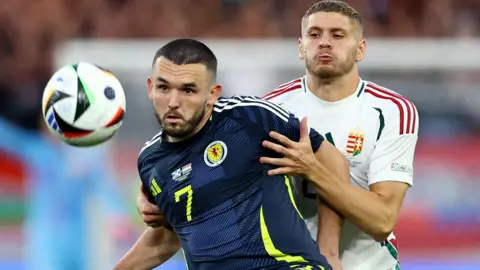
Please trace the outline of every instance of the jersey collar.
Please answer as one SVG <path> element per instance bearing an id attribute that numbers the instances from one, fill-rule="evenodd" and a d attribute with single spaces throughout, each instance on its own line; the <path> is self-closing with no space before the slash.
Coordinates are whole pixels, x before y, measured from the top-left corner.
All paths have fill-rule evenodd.
<path id="1" fill-rule="evenodd" d="M 366 85 L 365 81 L 360 77 L 359 78 L 359 82 L 356 89 L 354 94 L 357 98 L 361 96 L 363 92 Z M 306 76 L 303 76 L 301 80 L 304 93 L 306 93 L 309 91 L 306 84 Z"/>
<path id="2" fill-rule="evenodd" d="M 362 94 L 363 92 L 366 85 L 366 84 L 362 79 L 360 76 L 359 81 L 359 85 L 358 83 L 357 88 L 355 92 L 355 95 L 358 99 Z"/>
<path id="3" fill-rule="evenodd" d="M 162 137 L 161 143 L 161 147 L 165 149 L 182 149 L 186 147 L 188 147 L 192 145 L 196 142 L 200 140 L 210 128 L 212 125 L 213 115 L 213 111 L 212 114 L 209 119 L 206 123 L 196 134 L 189 138 L 178 142 L 169 142 L 165 140 L 164 141 Z"/>

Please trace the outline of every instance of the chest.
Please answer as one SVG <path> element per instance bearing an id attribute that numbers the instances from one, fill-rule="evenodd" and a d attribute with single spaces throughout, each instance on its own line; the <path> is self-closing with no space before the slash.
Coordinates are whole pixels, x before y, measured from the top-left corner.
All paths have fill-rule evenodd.
<path id="1" fill-rule="evenodd" d="M 191 220 L 225 201 L 245 188 L 252 176 L 261 173 L 263 169 L 258 160 L 262 153 L 261 140 L 261 135 L 235 126 L 231 126 L 224 132 L 209 132 L 199 141 L 180 151 L 170 151 L 168 156 L 159 161 L 149 172 L 149 184 L 156 203 L 167 216 L 172 225 Z"/>
<path id="2" fill-rule="evenodd" d="M 379 134 L 382 128 L 381 111 L 370 106 L 366 106 L 360 102 L 353 102 L 340 106 L 319 106 L 310 100 L 304 99 L 301 104 L 309 104 L 305 106 L 291 106 L 289 110 L 300 118 L 306 116 L 310 127 L 314 129 L 322 135 L 341 152 L 346 157 L 350 164 L 352 175 L 360 178 L 366 178 L 369 166 L 370 157 L 375 147 Z"/>

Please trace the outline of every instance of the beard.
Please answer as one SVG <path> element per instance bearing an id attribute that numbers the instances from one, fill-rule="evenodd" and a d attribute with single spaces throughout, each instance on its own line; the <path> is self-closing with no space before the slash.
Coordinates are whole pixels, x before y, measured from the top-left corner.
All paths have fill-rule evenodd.
<path id="1" fill-rule="evenodd" d="M 313 58 L 313 59 L 306 58 L 305 62 L 308 72 L 322 79 L 331 79 L 342 76 L 350 72 L 353 68 L 356 62 L 355 60 L 356 56 L 356 49 L 350 54 L 349 54 L 346 60 L 338 64 L 333 63 L 334 65 L 325 66 L 327 65 L 316 66 L 317 59 Z"/>
<path id="2" fill-rule="evenodd" d="M 165 122 L 154 109 L 154 113 L 157 120 L 159 124 L 162 128 L 162 133 L 168 136 L 179 139 L 183 138 L 188 137 L 193 133 L 195 129 L 200 123 L 203 119 L 205 115 L 206 111 L 206 102 L 205 105 L 190 118 L 186 120 L 178 115 L 175 115 L 183 121 L 176 123 L 169 123 L 165 124 Z M 165 117 L 172 112 L 169 111 L 165 113 Z"/>

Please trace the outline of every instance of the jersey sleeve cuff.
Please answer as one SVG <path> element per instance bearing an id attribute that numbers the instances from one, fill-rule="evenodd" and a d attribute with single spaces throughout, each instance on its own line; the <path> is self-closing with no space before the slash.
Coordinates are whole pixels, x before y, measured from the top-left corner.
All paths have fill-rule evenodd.
<path id="1" fill-rule="evenodd" d="M 324 137 L 322 135 L 318 134 L 318 137 L 311 138 L 311 143 L 312 149 L 314 153 L 317 152 L 324 141 Z"/>
<path id="2" fill-rule="evenodd" d="M 370 185 L 381 182 L 398 182 L 407 183 L 411 188 L 413 185 L 413 177 L 404 173 L 390 173 L 386 174 L 381 174 L 369 178 L 369 185 Z"/>

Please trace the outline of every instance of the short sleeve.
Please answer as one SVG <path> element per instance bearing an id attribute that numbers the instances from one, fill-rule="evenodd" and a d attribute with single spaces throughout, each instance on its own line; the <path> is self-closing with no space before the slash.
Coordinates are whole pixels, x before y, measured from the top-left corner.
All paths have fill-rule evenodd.
<path id="1" fill-rule="evenodd" d="M 142 160 L 139 156 L 138 162 L 137 160 L 138 171 L 141 183 L 143 184 L 144 193 L 145 195 L 146 193 L 148 202 L 153 203 L 151 204 L 156 204 L 154 195 L 152 193 L 152 185 L 151 185 L 146 172 L 149 170 L 146 167 L 145 162 L 146 161 Z M 151 168 L 151 165 L 147 167 Z"/>
<path id="2" fill-rule="evenodd" d="M 234 96 L 230 98 L 222 100 L 215 109 L 215 111 L 220 112 L 232 109 L 232 114 L 241 119 L 240 121 L 247 124 L 250 131 L 254 130 L 255 133 L 262 132 L 262 137 L 269 138 L 269 131 L 274 131 L 283 135 L 294 141 L 299 141 L 300 135 L 300 120 L 294 115 L 283 108 L 269 101 L 263 100 L 257 97 L 251 96 Z M 314 153 L 319 148 L 324 139 L 321 135 L 309 127 L 309 134 Z"/>
<path id="3" fill-rule="evenodd" d="M 269 101 L 256 98 L 254 104 L 251 100 L 252 108 L 253 109 L 261 111 L 256 115 L 261 115 L 260 119 L 267 136 L 270 131 L 274 131 L 283 135 L 294 141 L 299 141 L 300 137 L 300 120 L 294 115 L 275 103 Z M 309 127 L 309 135 L 311 142 L 313 151 L 316 152 L 325 138 L 321 135 L 313 129 Z"/>
<path id="4" fill-rule="evenodd" d="M 399 132 L 400 128 L 400 121 L 398 116 L 392 117 L 389 122 L 385 122 L 388 124 L 378 140 L 372 154 L 369 168 L 368 183 L 370 185 L 380 182 L 387 181 L 391 181 L 404 182 L 411 186 L 413 185 L 413 167 L 415 150 L 418 137 L 418 121 L 410 131 L 411 132 Z"/>
<path id="5" fill-rule="evenodd" d="M 278 127 L 271 127 L 271 130 L 277 132 L 286 136 L 293 141 L 299 141 L 300 137 L 300 120 L 294 115 L 290 113 L 289 115 L 288 122 L 284 123 L 285 124 Z M 316 152 L 318 150 L 324 139 L 318 132 L 311 128 L 309 128 L 309 135 L 312 147 L 313 152 Z"/>

